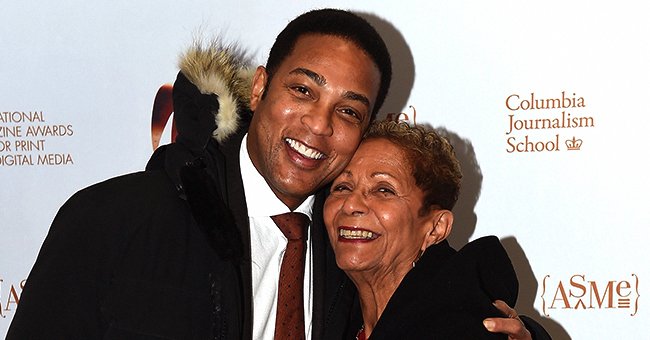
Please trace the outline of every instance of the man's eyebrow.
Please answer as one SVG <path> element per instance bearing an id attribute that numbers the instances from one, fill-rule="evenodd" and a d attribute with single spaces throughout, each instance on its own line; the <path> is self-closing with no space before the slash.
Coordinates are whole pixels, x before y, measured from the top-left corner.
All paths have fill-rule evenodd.
<path id="1" fill-rule="evenodd" d="M 289 73 L 292 74 L 304 74 L 315 82 L 320 86 L 323 86 L 327 84 L 327 83 L 326 79 L 317 73 L 308 69 L 304 68 L 296 68 Z"/>
<path id="2" fill-rule="evenodd" d="M 370 107 L 370 103 L 369 99 L 365 96 L 361 94 L 351 91 L 346 91 L 344 94 L 344 98 L 356 101 L 363 103 L 366 107 Z"/>

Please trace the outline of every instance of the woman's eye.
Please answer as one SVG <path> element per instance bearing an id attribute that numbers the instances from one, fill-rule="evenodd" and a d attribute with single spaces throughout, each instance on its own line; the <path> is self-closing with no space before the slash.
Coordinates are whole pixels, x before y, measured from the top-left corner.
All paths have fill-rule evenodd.
<path id="1" fill-rule="evenodd" d="M 331 191 L 334 192 L 338 192 L 349 191 L 350 189 L 348 185 L 343 184 L 339 184 L 334 186 L 333 186 Z"/>
<path id="2" fill-rule="evenodd" d="M 395 195 L 395 191 L 389 188 L 383 187 L 381 187 L 377 189 L 377 191 L 383 194 L 388 195 Z"/>

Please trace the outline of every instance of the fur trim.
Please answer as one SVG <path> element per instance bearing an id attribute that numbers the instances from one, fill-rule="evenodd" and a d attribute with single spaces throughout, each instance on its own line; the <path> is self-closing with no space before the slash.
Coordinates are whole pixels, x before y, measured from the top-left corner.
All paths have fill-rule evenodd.
<path id="1" fill-rule="evenodd" d="M 252 78 L 255 69 L 250 65 L 249 59 L 240 47 L 232 44 L 226 45 L 220 39 L 216 38 L 206 43 L 197 39 L 187 51 L 181 55 L 179 66 L 182 73 L 204 94 L 216 94 L 219 99 L 219 111 L 214 113 L 217 128 L 213 133 L 213 137 L 220 143 L 225 140 L 236 131 L 239 125 L 239 109 L 249 109 Z"/>

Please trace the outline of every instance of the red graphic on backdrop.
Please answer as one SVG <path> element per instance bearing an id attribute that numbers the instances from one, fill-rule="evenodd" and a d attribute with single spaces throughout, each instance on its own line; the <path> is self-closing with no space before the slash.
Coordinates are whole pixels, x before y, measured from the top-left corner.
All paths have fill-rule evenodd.
<path id="1" fill-rule="evenodd" d="M 173 112 L 173 99 L 172 95 L 173 89 L 173 84 L 165 84 L 160 87 L 157 93 L 154 101 L 152 113 L 151 130 L 152 146 L 154 150 L 159 146 L 162 134 Z M 171 142 L 175 141 L 177 134 L 175 123 L 172 117 L 171 138 Z"/>

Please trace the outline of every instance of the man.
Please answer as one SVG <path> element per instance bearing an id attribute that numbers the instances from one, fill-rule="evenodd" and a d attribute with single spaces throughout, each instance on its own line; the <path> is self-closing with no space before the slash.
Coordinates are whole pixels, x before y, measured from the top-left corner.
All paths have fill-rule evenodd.
<path id="1" fill-rule="evenodd" d="M 256 68 L 248 96 L 236 62 L 218 51 L 198 47 L 185 56 L 174 89 L 174 111 L 179 134 L 177 142 L 158 149 L 143 172 L 118 177 L 79 191 L 62 207 L 54 221 L 26 285 L 7 339 L 47 338 L 58 339 L 270 339 L 275 333 L 279 270 L 287 240 L 277 230 L 270 216 L 298 210 L 310 217 L 305 266 L 304 329 L 298 338 L 339 339 L 348 326 L 354 292 L 352 285 L 336 267 L 321 221 L 323 192 L 318 192 L 346 166 L 386 95 L 391 79 L 390 58 L 378 33 L 362 19 L 346 11 L 320 10 L 306 13 L 291 22 L 277 38 L 265 67 Z M 498 320 L 520 332 L 526 332 L 518 320 Z"/>

